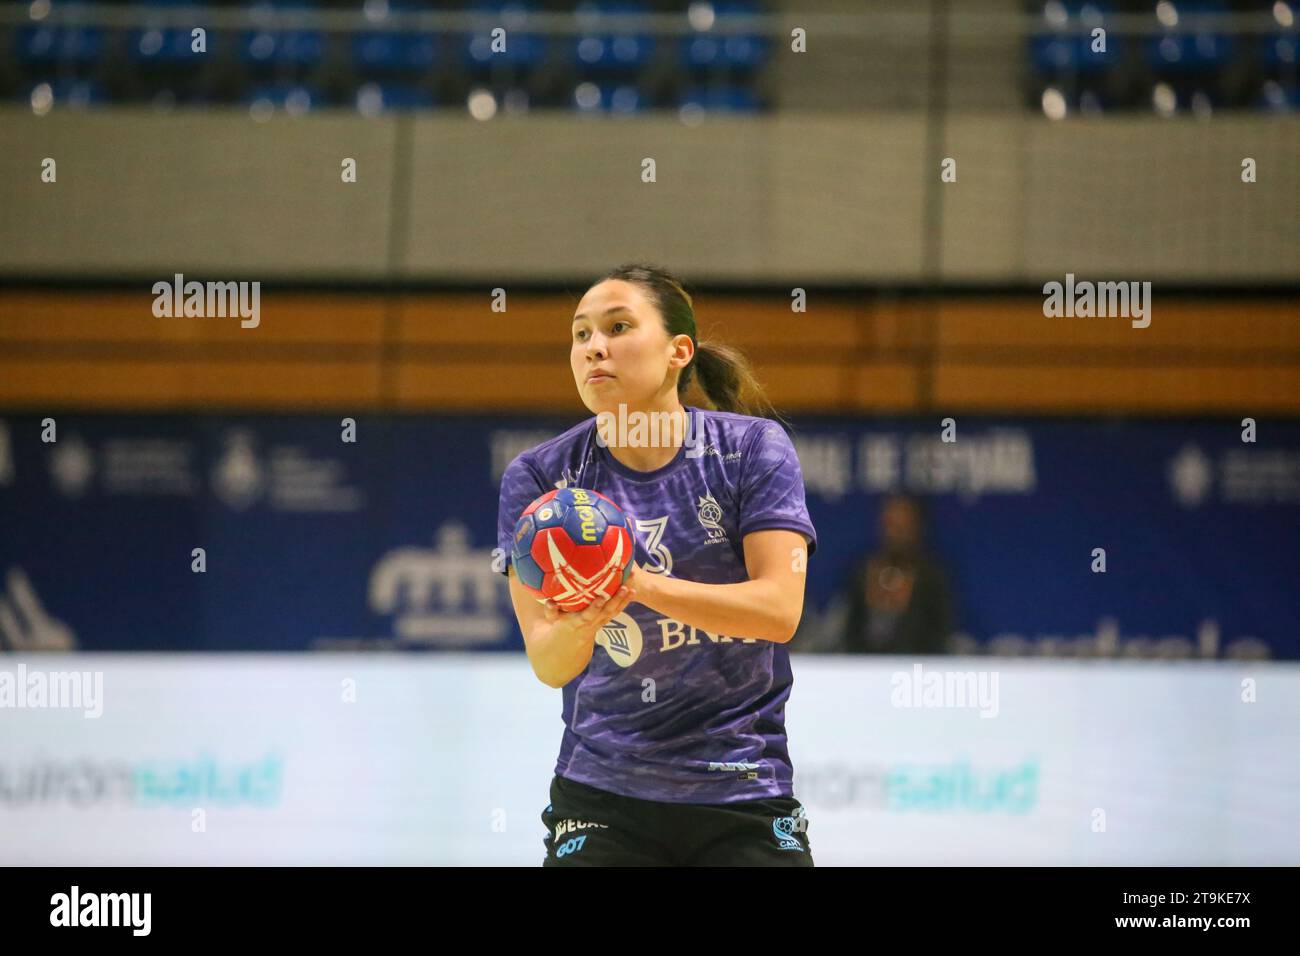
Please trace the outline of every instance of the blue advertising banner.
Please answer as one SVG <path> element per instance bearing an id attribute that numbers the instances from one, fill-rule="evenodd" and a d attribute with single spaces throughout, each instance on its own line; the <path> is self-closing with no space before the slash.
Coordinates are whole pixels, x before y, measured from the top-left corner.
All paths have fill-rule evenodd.
<path id="1" fill-rule="evenodd" d="M 520 650 L 522 645 L 494 548 L 500 476 L 513 456 L 578 422 L 575 418 L 254 416 L 13 415 L 0 419 L 0 649 L 171 650 L 446 649 Z M 925 503 L 927 561 L 944 576 L 950 609 L 947 648 L 963 652 L 1082 657 L 1300 658 L 1300 422 L 1127 420 L 1109 422 L 962 417 L 946 428 L 939 420 L 799 418 L 794 433 L 820 548 L 809 562 L 805 618 L 791 649 L 838 651 L 858 593 L 877 585 L 854 573 L 881 545 L 880 506 L 889 495 L 905 491 Z M 885 601 L 895 579 L 881 576 Z"/>

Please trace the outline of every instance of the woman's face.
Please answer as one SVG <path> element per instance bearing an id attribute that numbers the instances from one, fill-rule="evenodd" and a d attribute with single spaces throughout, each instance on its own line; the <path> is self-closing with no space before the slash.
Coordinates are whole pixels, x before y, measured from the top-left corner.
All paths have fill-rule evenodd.
<path id="1" fill-rule="evenodd" d="M 677 345 L 668 335 L 659 314 L 637 285 L 619 279 L 608 279 L 592 287 L 578 304 L 572 326 L 571 364 L 577 386 L 585 404 L 594 413 L 617 412 L 620 402 L 632 410 L 659 405 L 662 394 L 676 388 L 673 370 L 682 368 L 690 359 L 692 346 L 688 335 L 676 335 Z M 595 372 L 604 373 L 604 377 L 592 377 Z"/>

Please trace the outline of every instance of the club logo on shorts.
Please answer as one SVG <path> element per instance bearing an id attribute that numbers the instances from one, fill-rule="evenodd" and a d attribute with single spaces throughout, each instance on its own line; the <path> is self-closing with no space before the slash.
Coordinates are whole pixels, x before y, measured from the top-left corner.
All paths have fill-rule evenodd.
<path id="1" fill-rule="evenodd" d="M 795 818 L 791 816 L 775 818 L 773 824 L 774 834 L 780 848 L 803 851 L 803 847 L 794 836 L 798 825 Z"/>
<path id="2" fill-rule="evenodd" d="M 779 848 L 804 851 L 804 847 L 799 843 L 793 834 L 807 832 L 809 820 L 805 806 L 798 805 L 790 816 L 774 818 L 773 829 Z"/>

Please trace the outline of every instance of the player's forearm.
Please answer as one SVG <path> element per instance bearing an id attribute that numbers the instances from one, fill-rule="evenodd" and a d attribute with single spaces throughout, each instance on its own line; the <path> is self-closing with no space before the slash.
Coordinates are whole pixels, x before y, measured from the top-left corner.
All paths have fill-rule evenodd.
<path id="1" fill-rule="evenodd" d="M 791 609 L 777 584 L 767 580 L 753 580 L 731 584 L 706 584 L 648 573 L 638 576 L 636 602 L 707 633 L 737 638 L 756 638 L 782 644 L 790 639 L 798 623 L 800 609 Z"/>
<path id="2" fill-rule="evenodd" d="M 571 629 L 558 627 L 546 621 L 538 621 L 525 644 L 529 659 L 537 678 L 550 687 L 561 688 L 586 668 L 594 651 L 594 640 L 575 633 Z"/>

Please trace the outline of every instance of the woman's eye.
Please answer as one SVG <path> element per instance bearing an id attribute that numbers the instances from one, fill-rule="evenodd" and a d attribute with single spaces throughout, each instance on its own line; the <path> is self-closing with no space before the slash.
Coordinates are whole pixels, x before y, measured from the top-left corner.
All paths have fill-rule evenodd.
<path id="1" fill-rule="evenodd" d="M 620 321 L 614 323 L 611 327 L 611 331 L 616 332 L 621 328 L 625 329 L 630 328 L 630 324 Z M 579 330 L 573 334 L 575 338 L 580 341 L 584 339 L 585 335 L 587 334 L 586 330 Z"/>

